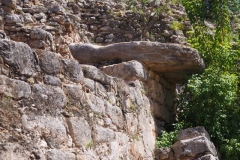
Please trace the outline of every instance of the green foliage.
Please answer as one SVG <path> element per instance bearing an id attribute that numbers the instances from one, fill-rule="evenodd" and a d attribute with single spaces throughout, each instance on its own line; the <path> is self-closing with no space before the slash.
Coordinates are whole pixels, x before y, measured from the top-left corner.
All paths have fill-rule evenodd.
<path id="1" fill-rule="evenodd" d="M 178 132 L 182 129 L 183 125 L 182 123 L 177 123 L 172 125 L 174 125 L 174 130 L 169 132 L 165 131 L 162 131 L 160 136 L 158 138 L 157 136 L 156 143 L 156 148 L 160 148 L 169 147 L 173 145 L 177 140 L 177 138 L 176 137 Z"/>
<path id="2" fill-rule="evenodd" d="M 176 136 L 177 133 L 174 131 L 170 132 L 162 131 L 161 135 L 158 137 L 157 136 L 156 143 L 156 148 L 160 148 L 169 147 L 177 141 Z"/>
<path id="3" fill-rule="evenodd" d="M 183 94 L 180 99 L 178 118 L 180 121 L 184 122 L 185 127 L 204 126 L 210 134 L 211 137 L 214 143 L 219 150 L 223 160 L 235 159 L 239 159 L 240 155 L 240 115 L 239 76 L 239 66 L 237 65 L 237 61 L 240 57 L 239 43 L 232 47 L 232 36 L 230 22 L 231 11 L 229 8 L 229 0 L 223 0 L 222 1 L 216 0 L 211 1 L 193 0 L 191 1 L 183 0 L 183 3 L 190 19 L 194 29 L 194 33 L 190 40 L 191 46 L 199 50 L 206 63 L 206 71 L 201 75 L 195 75 L 189 80 L 184 93 Z M 214 24 L 215 28 L 211 28 L 206 24 L 209 22 Z"/>
<path id="4" fill-rule="evenodd" d="M 183 30 L 184 28 L 184 26 L 181 22 L 177 21 L 172 21 L 171 25 L 170 26 L 172 29 L 177 30 Z"/>

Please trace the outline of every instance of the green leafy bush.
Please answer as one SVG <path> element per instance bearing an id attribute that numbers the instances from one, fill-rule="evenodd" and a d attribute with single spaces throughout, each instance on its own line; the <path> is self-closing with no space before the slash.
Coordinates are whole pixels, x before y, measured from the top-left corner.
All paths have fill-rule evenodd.
<path id="1" fill-rule="evenodd" d="M 220 1 L 216 0 L 211 1 L 211 5 L 207 4 L 206 1 L 194 0 L 191 1 L 183 0 L 183 3 L 194 28 L 194 33 L 190 40 L 192 47 L 198 49 L 206 63 L 206 69 L 204 73 L 200 75 L 194 75 L 187 83 L 185 91 L 181 97 L 179 102 L 178 115 L 178 120 L 183 122 L 184 127 L 204 126 L 209 133 L 215 145 L 219 150 L 223 160 L 235 159 L 239 159 L 240 155 L 240 115 L 240 109 L 239 80 L 240 79 L 239 72 L 239 67 L 236 62 L 240 59 L 239 40 L 235 47 L 232 46 L 230 19 L 231 13 L 229 7 L 229 1 L 227 0 Z M 215 29 L 211 29 L 206 25 L 206 21 L 210 21 L 215 27 Z M 206 16 L 208 13 L 212 13 L 210 15 Z"/>

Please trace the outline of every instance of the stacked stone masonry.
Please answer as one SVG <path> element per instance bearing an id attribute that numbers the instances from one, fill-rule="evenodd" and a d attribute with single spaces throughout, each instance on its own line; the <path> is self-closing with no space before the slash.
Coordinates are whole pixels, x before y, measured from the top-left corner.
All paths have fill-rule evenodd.
<path id="1" fill-rule="evenodd" d="M 7 160 L 22 159 L 20 160 L 37 159 L 69 160 L 114 159 L 154 159 L 155 138 L 164 126 L 164 123 L 168 123 L 173 120 L 174 112 L 174 99 L 175 89 L 174 84 L 168 82 L 157 74 L 147 69 L 140 63 L 136 61 L 127 62 L 109 67 L 117 67 L 128 64 L 132 66 L 131 72 L 125 80 L 120 77 L 112 76 L 105 74 L 106 70 L 102 69 L 102 71 L 93 66 L 80 64 L 75 60 L 65 59 L 53 52 L 41 50 L 33 50 L 26 44 L 9 40 L 0 40 L 0 101 L 1 105 L 0 110 L 0 147 L 0 159 Z M 124 71 L 119 70 L 119 73 Z"/>
<path id="2" fill-rule="evenodd" d="M 131 11 L 129 5 L 115 0 L 102 1 L 96 0 L 54 0 L 50 1 L 44 0 L 2 0 L 0 3 L 0 26 L 1 36 L 6 36 L 15 41 L 24 42 L 28 44 L 33 48 L 43 49 L 45 50 L 57 52 L 65 56 L 70 56 L 69 53 L 68 44 L 75 42 L 83 42 L 88 43 L 90 42 L 103 44 L 107 44 L 119 42 L 136 41 L 142 40 L 141 36 L 143 23 L 141 16 L 136 13 Z M 163 8 L 160 14 L 154 20 L 152 25 L 146 34 L 147 36 L 145 40 L 186 44 L 185 38 L 191 30 L 191 26 L 186 17 L 187 17 L 183 7 L 179 5 L 168 3 L 164 0 L 160 0 L 153 6 L 148 6 L 149 10 L 153 7 Z M 177 28 L 170 25 L 174 22 L 179 22 L 180 27 Z M 166 3 L 168 7 L 163 7 Z"/>

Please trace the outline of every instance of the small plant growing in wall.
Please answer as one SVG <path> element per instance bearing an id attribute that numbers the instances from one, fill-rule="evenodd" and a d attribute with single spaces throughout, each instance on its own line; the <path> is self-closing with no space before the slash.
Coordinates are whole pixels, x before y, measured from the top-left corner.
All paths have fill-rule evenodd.
<path id="1" fill-rule="evenodd" d="M 86 149 L 90 149 L 93 145 L 94 143 L 92 139 L 86 146 Z"/>

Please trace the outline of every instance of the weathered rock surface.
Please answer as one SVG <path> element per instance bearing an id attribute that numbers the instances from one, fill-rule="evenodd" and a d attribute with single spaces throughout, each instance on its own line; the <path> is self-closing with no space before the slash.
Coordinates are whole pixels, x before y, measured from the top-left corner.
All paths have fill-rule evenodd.
<path id="1" fill-rule="evenodd" d="M 33 75 L 36 71 L 35 70 L 35 63 L 36 63 L 34 55 L 31 49 L 27 44 L 20 42 L 16 42 L 8 40 L 1 40 L 0 38 L 0 57 L 1 55 L 5 63 L 12 67 L 16 73 L 17 73 L 20 75 L 29 76 Z"/>
<path id="2" fill-rule="evenodd" d="M 204 128 L 205 127 L 197 127 L 195 128 L 190 128 L 183 130 L 178 133 L 178 141 L 171 146 L 171 150 L 170 148 L 157 149 L 155 153 L 156 155 L 157 160 L 166 160 L 170 159 L 181 160 L 218 160 L 218 156 L 216 148 L 210 140 L 210 138 L 207 132 Z"/>
<path id="3" fill-rule="evenodd" d="M 197 51 L 186 46 L 179 45 L 175 44 L 168 44 L 153 42 L 139 41 L 141 42 L 131 42 L 119 43 L 105 46 L 101 46 L 79 43 L 81 44 L 71 44 L 69 47 L 73 57 L 83 64 L 98 64 L 104 61 L 120 60 L 123 61 L 137 60 L 144 64 L 152 70 L 158 73 L 162 73 L 169 81 L 173 82 L 178 83 L 183 81 L 185 76 L 189 74 L 196 73 L 201 73 L 204 69 L 204 63 Z"/>
<path id="4" fill-rule="evenodd" d="M 6 96 L 13 98 L 18 100 L 22 98 L 29 98 L 29 97 L 31 93 L 31 88 L 29 84 L 25 82 L 19 80 L 11 79 L 5 76 L 1 75 L 0 76 L 0 93 L 5 95 Z"/>

